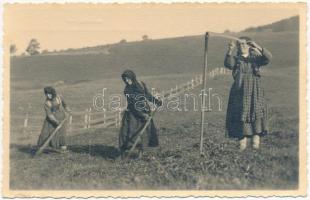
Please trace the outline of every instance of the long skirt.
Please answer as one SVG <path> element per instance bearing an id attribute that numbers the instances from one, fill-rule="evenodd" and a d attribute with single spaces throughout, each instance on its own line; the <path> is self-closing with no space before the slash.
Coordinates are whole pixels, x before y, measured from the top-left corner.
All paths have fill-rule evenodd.
<path id="1" fill-rule="evenodd" d="M 56 124 L 55 126 L 46 116 L 46 119 L 44 121 L 42 130 L 37 143 L 38 147 L 41 147 L 53 132 L 56 128 Z M 49 146 L 53 148 L 59 148 L 66 145 L 65 137 L 66 135 L 66 121 L 63 125 L 54 136 L 50 142 L 49 141 Z M 65 118 L 65 113 L 62 111 L 57 111 L 59 112 L 55 112 L 54 115 L 59 122 L 63 121 Z"/>
<path id="2" fill-rule="evenodd" d="M 250 74 L 245 74 L 241 87 L 238 87 L 238 84 L 234 83 L 231 88 L 229 98 L 227 110 L 226 120 L 226 124 L 227 136 L 240 139 L 247 136 L 251 136 L 255 134 L 260 135 L 265 135 L 268 131 L 268 110 L 262 86 L 260 77 Z"/>
<path id="3" fill-rule="evenodd" d="M 125 111 L 122 119 L 122 123 L 119 135 L 119 147 L 122 152 L 123 152 L 130 149 L 136 141 L 138 133 L 142 130 L 145 124 L 146 123 L 138 119 L 129 111 Z M 153 119 L 152 119 L 150 123 L 143 134 L 140 138 L 140 140 L 137 146 L 137 148 L 142 150 L 145 146 L 152 147 L 157 147 L 159 144 L 157 132 Z"/>

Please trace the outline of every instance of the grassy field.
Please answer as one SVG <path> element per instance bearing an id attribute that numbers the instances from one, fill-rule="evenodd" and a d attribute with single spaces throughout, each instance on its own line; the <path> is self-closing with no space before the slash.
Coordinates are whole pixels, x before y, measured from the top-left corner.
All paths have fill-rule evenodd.
<path id="1" fill-rule="evenodd" d="M 204 147 L 205 157 L 199 158 L 199 133 L 200 113 L 192 111 L 184 112 L 159 112 L 154 119 L 159 130 L 160 148 L 153 150 L 147 150 L 141 160 L 121 160 L 117 149 L 118 129 L 113 128 L 96 130 L 79 134 L 68 135 L 70 152 L 66 154 L 49 153 L 35 158 L 31 155 L 39 133 L 29 133 L 11 132 L 10 165 L 10 185 L 12 189 L 296 189 L 298 185 L 298 63 L 298 33 L 287 32 L 285 33 L 268 33 L 254 34 L 250 35 L 273 53 L 273 62 L 263 70 L 263 82 L 271 111 L 270 118 L 271 134 L 262 139 L 262 148 L 258 150 L 250 149 L 242 153 L 238 152 L 237 141 L 226 138 L 224 133 L 225 115 L 228 93 L 233 79 L 229 76 L 222 76 L 209 81 L 207 85 L 222 96 L 224 106 L 223 111 L 217 111 L 214 104 L 213 111 L 206 114 L 208 124 L 205 135 Z M 125 66 L 131 66 L 150 87 L 166 89 L 188 80 L 202 71 L 203 54 L 202 37 L 186 37 L 173 39 L 159 40 L 113 46 L 110 55 L 60 56 L 41 56 L 22 58 L 14 58 L 12 62 L 11 113 L 12 117 L 11 125 L 16 126 L 20 123 L 13 117 L 29 113 L 35 115 L 43 115 L 42 105 L 44 100 L 42 86 L 60 81 L 65 82 L 56 88 L 62 93 L 74 110 L 83 110 L 91 106 L 93 96 L 106 87 L 110 93 L 121 93 L 123 85 L 119 77 Z M 210 40 L 210 53 L 209 58 L 211 68 L 222 66 L 227 41 L 217 38 Z M 192 92 L 197 95 L 200 91 L 196 89 Z M 36 81 L 32 80 L 34 76 L 39 77 Z M 193 102 L 187 102 L 189 108 Z"/>

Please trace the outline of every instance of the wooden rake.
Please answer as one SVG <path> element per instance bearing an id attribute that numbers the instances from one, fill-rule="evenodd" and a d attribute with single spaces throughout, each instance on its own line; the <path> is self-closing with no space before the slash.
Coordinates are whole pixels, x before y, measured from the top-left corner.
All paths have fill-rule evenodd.
<path id="1" fill-rule="evenodd" d="M 68 119 L 68 117 L 66 117 L 56 128 L 44 143 L 36 152 L 35 155 L 36 156 L 40 155 L 47 146 L 49 143 L 60 129 Z"/>
<path id="2" fill-rule="evenodd" d="M 141 138 L 141 137 L 144 133 L 146 129 L 150 123 L 159 107 L 156 107 L 155 110 L 150 113 L 150 116 L 146 122 L 143 127 L 137 135 L 137 139 L 135 141 L 133 145 L 130 149 L 128 153 L 125 157 L 126 158 L 130 155 L 131 155 L 132 152 L 136 147 Z"/>

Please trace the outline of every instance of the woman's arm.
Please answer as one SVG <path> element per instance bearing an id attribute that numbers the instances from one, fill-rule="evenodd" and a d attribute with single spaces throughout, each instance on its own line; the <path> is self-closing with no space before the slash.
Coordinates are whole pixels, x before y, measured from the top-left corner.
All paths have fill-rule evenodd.
<path id="1" fill-rule="evenodd" d="M 45 112 L 46 112 L 46 116 L 50 122 L 51 121 L 54 125 L 58 126 L 60 122 L 58 121 L 54 115 L 51 110 L 51 103 L 47 101 L 44 106 Z"/>
<path id="2" fill-rule="evenodd" d="M 227 53 L 224 61 L 224 66 L 229 69 L 232 70 L 233 69 L 235 64 L 235 60 L 233 56 Z"/>
<path id="3" fill-rule="evenodd" d="M 62 105 L 66 112 L 71 112 L 71 110 L 66 103 L 63 97 L 61 96 L 59 96 L 59 97 L 61 101 Z"/>
<path id="4" fill-rule="evenodd" d="M 224 62 L 224 66 L 227 68 L 232 70 L 233 69 L 235 64 L 235 60 L 233 56 L 232 57 L 233 50 L 235 46 L 234 42 L 232 40 L 229 44 L 227 53 L 226 54 Z"/>
<path id="5" fill-rule="evenodd" d="M 138 104 L 137 106 L 137 98 L 134 94 L 130 94 L 126 92 L 126 90 L 125 88 L 124 94 L 126 98 L 127 102 L 127 108 L 136 118 L 142 120 L 140 121 L 145 121 L 146 119 L 143 112 L 142 111 L 145 106 Z M 138 102 L 139 104 L 139 101 Z"/>
<path id="6" fill-rule="evenodd" d="M 161 106 L 162 105 L 162 101 L 154 97 L 149 91 L 146 86 L 144 82 L 141 82 L 142 85 L 144 89 L 145 97 L 147 100 L 151 102 L 157 106 Z"/>
<path id="7" fill-rule="evenodd" d="M 267 65 L 271 60 L 272 59 L 272 55 L 269 50 L 265 49 L 267 48 L 262 48 L 262 55 L 259 60 L 258 62 L 259 66 Z"/>
<path id="8" fill-rule="evenodd" d="M 266 65 L 271 61 L 272 57 L 272 55 L 269 50 L 260 46 L 256 43 L 253 41 L 252 41 L 248 43 L 250 44 L 249 45 L 255 49 L 252 49 L 260 53 L 261 55 L 256 58 L 255 61 L 256 62 L 258 66 L 262 66 Z"/>

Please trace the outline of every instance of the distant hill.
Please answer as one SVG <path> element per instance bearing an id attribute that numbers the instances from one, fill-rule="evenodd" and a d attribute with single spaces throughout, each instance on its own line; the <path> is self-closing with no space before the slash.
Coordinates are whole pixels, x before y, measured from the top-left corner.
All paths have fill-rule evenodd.
<path id="1" fill-rule="evenodd" d="M 137 72 L 137 76 L 153 76 L 167 74 L 200 74 L 203 67 L 204 57 L 204 35 L 192 36 L 131 42 L 122 42 L 114 44 L 104 45 L 54 52 L 32 56 L 17 56 L 11 58 L 11 76 L 12 86 L 23 88 L 26 83 L 34 84 L 34 87 L 41 88 L 48 83 L 74 83 L 84 81 L 100 80 L 107 78 L 119 78 L 121 73 L 126 69 L 131 69 Z M 293 30 L 294 25 L 296 30 L 298 17 L 289 18 L 260 28 L 262 30 L 273 30 L 271 31 L 253 31 L 258 28 L 247 29 L 247 33 L 241 32 L 232 34 L 236 36 L 246 35 L 252 38 L 257 42 L 271 51 L 273 55 L 272 68 L 279 68 L 296 66 L 298 62 L 299 49 L 297 31 L 281 31 L 279 30 Z M 211 36 L 209 40 L 208 65 L 209 69 L 219 67 L 223 67 L 224 58 L 229 40 L 216 36 Z"/>
<path id="2" fill-rule="evenodd" d="M 165 74 L 199 74 L 203 68 L 204 54 L 204 39 L 202 35 L 200 36 L 193 36 L 174 38 L 144 41 L 110 45 L 109 49 L 109 53 L 100 53 L 107 47 L 101 46 L 88 49 L 89 54 L 80 52 L 72 54 L 40 55 L 21 57 L 11 57 L 11 80 L 13 85 L 19 81 L 23 86 L 27 82 L 34 83 L 35 78 L 37 82 L 35 87 L 42 87 L 50 82 L 53 83 L 60 81 L 67 83 L 74 83 L 80 81 L 89 81 L 107 78 L 119 78 L 121 73 L 128 68 L 134 70 L 138 76 L 153 76 Z M 272 67 L 277 68 L 296 66 L 298 62 L 298 32 L 253 32 L 245 34 L 252 38 L 259 44 L 270 50 L 273 54 Z M 229 40 L 213 36 L 209 38 L 209 48 L 208 65 L 209 69 L 219 67 L 223 67 L 224 57 L 228 46 Z M 244 33 L 240 33 L 235 36 L 244 35 Z"/>
<path id="3" fill-rule="evenodd" d="M 299 29 L 299 16 L 296 16 L 289 18 L 278 21 L 270 24 L 256 27 L 252 27 L 248 28 L 241 32 L 260 32 L 269 31 L 274 32 L 293 31 L 298 31 Z"/>
<path id="4" fill-rule="evenodd" d="M 162 45 L 162 40 L 165 47 L 166 40 L 170 42 L 175 40 L 180 41 L 184 40 L 187 42 L 193 39 L 194 40 L 203 37 L 201 34 L 201 37 L 195 37 L 191 36 L 178 38 L 173 38 L 154 40 L 152 43 L 152 40 L 142 41 L 131 42 L 127 42 L 124 40 L 114 44 L 98 45 L 99 46 L 88 47 L 73 49 L 67 49 L 58 51 L 50 52 L 46 52 L 41 55 L 77 55 L 94 54 L 109 55 L 114 52 L 121 48 L 132 46 L 148 46 L 154 44 L 158 44 Z M 299 16 L 295 16 L 290 18 L 285 19 L 266 25 L 255 27 L 251 27 L 244 30 L 239 33 L 248 32 L 248 33 L 265 32 L 274 32 L 295 31 L 299 31 Z M 227 30 L 225 33 L 230 34 L 238 35 L 238 33 L 233 33 Z"/>

